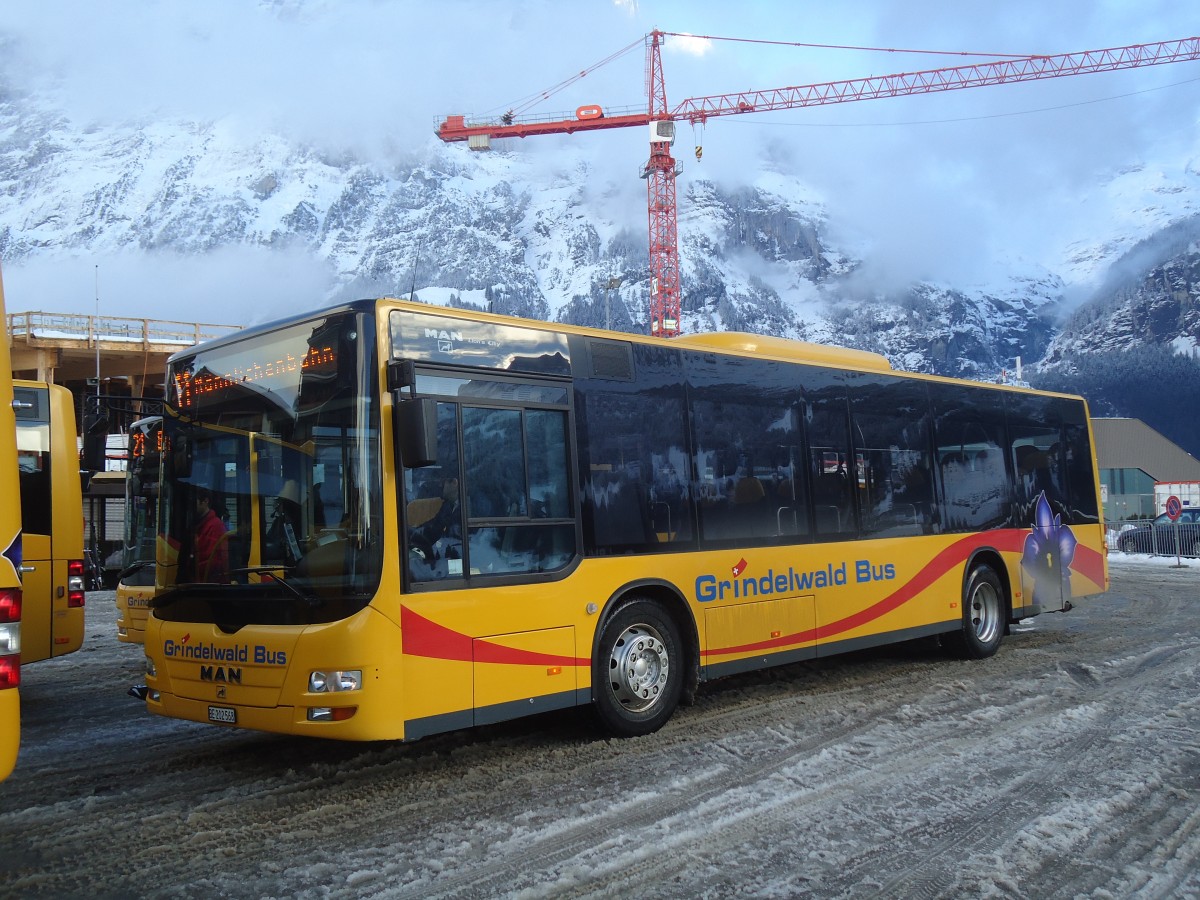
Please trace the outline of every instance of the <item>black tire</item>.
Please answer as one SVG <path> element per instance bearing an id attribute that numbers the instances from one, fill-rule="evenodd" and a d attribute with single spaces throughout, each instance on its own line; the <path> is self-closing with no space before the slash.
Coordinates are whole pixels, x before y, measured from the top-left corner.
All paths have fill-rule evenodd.
<path id="1" fill-rule="evenodd" d="M 1136 548 L 1134 542 L 1131 538 L 1126 537 L 1119 540 L 1119 549 L 1125 553 L 1132 553 L 1136 552 Z"/>
<path id="2" fill-rule="evenodd" d="M 1008 604 L 1001 579 L 993 568 L 986 564 L 979 564 L 972 569 L 964 583 L 962 602 L 962 622 L 959 630 L 946 636 L 945 645 L 957 656 L 964 659 L 985 659 L 995 654 L 999 648 L 1005 632 L 1008 615 Z"/>
<path id="3" fill-rule="evenodd" d="M 684 673 L 683 645 L 677 625 L 660 604 L 642 597 L 631 597 L 621 602 L 607 621 L 599 640 L 593 665 L 593 697 L 595 711 L 602 727 L 611 734 L 624 737 L 646 735 L 658 730 L 670 718 L 680 699 Z"/>

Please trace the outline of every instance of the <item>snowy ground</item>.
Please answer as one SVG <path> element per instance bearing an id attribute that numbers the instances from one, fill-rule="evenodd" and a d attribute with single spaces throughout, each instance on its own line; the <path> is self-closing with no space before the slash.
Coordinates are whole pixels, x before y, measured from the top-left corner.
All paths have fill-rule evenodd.
<path id="1" fill-rule="evenodd" d="M 732 678 L 709 685 L 656 736 L 626 741 L 599 739 L 584 714 L 559 714 L 402 744 L 341 744 L 284 738 L 149 717 L 124 691 L 141 678 L 141 649 L 116 642 L 111 593 L 90 596 L 85 647 L 74 655 L 23 670 L 24 742 L 15 773 L 0 786 L 0 897 L 54 896 L 265 897 L 611 897 L 645 893 L 665 897 L 1200 897 L 1200 564 L 1112 555 L 1113 590 L 1063 615 L 1046 615 L 1019 625 L 993 660 L 971 663 L 949 660 L 928 642 Z"/>

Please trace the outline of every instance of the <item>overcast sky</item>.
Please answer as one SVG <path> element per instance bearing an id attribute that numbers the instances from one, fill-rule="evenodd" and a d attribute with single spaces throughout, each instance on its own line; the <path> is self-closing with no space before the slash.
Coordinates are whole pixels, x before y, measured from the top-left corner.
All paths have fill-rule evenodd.
<path id="1" fill-rule="evenodd" d="M 250 132 L 271 130 L 384 161 L 426 145 L 439 118 L 451 113 L 499 114 L 587 69 L 588 75 L 527 110 L 531 113 L 568 111 L 586 103 L 645 106 L 643 35 L 652 29 L 701 35 L 886 49 L 891 53 L 672 38 L 663 52 L 669 105 L 690 97 L 966 64 L 979 58 L 899 52 L 913 49 L 993 54 L 1060 53 L 1187 37 L 1200 33 L 1197 4 L 1180 0 L 1016 0 L 999 4 L 875 0 L 843 3 L 676 0 L 441 0 L 430 2 L 191 0 L 3 0 L 0 16 L 8 74 L 18 88 L 53 94 L 79 123 L 118 123 L 151 116 L 233 120 Z M 1200 61 L 1032 83 L 712 120 L 700 133 L 682 124 L 675 150 L 686 174 L 734 181 L 752 168 L 759 149 L 768 145 L 826 199 L 837 223 L 870 239 L 877 254 L 913 268 L 909 275 L 962 279 L 977 259 L 1035 253 L 1077 229 L 1078 198 L 1107 174 L 1134 161 L 1157 160 L 1176 166 L 1200 148 Z M 582 142 L 619 174 L 633 178 L 647 151 L 642 130 L 625 130 L 522 141 L 522 152 L 553 154 Z M 627 47 L 631 50 L 599 69 L 592 65 Z M 701 163 L 691 154 L 694 142 L 705 147 Z"/>

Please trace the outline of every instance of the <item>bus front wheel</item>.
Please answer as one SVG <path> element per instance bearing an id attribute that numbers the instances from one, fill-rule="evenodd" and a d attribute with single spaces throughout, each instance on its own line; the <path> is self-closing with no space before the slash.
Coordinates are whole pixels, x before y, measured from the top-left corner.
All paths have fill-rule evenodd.
<path id="1" fill-rule="evenodd" d="M 972 569 L 964 585 L 962 603 L 962 622 L 959 630 L 947 636 L 947 646 L 956 655 L 966 659 L 982 659 L 990 657 L 997 652 L 1004 634 L 1007 611 L 1004 588 L 998 575 L 990 565 L 981 564 Z"/>
<path id="2" fill-rule="evenodd" d="M 659 604 L 644 598 L 633 597 L 624 601 L 613 613 L 604 627 L 597 648 L 593 671 L 594 706 L 601 725 L 610 733 L 620 736 L 639 736 L 657 731 L 669 718 L 678 704 L 682 689 L 684 665 L 681 636 L 673 619 Z"/>

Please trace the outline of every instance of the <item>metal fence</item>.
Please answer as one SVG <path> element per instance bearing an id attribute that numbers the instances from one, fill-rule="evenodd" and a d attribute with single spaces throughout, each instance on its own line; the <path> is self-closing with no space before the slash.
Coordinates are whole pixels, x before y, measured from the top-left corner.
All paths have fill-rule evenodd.
<path id="1" fill-rule="evenodd" d="M 241 326 L 182 322 L 177 321 L 79 314 L 36 312 L 8 313 L 9 333 L 14 341 L 46 340 L 79 341 L 93 347 L 96 341 L 108 343 L 157 344 L 188 346 L 238 331 Z"/>
<path id="2" fill-rule="evenodd" d="M 1108 523 L 1106 533 L 1108 550 L 1159 556 L 1200 557 L 1200 527 L 1194 523 L 1178 523 L 1158 524 L 1147 521 L 1139 523 Z"/>

